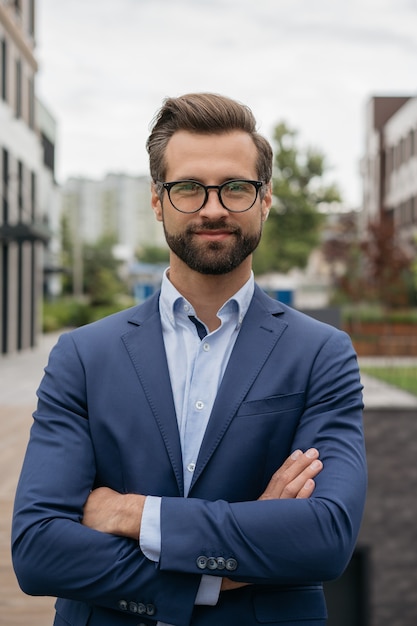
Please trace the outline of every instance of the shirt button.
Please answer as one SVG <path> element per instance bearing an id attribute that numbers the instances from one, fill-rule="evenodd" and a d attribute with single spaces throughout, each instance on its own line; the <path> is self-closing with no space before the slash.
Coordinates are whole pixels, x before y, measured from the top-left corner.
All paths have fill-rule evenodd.
<path id="1" fill-rule="evenodd" d="M 188 304 L 184 304 L 184 311 L 188 312 L 190 310 L 190 306 Z"/>
<path id="2" fill-rule="evenodd" d="M 197 401 L 195 405 L 198 410 L 202 410 L 204 407 L 204 403 L 201 401 Z"/>
<path id="3" fill-rule="evenodd" d="M 187 465 L 187 469 L 189 472 L 193 472 L 195 469 L 195 463 L 192 462 Z"/>
<path id="4" fill-rule="evenodd" d="M 210 345 L 208 343 L 204 343 L 203 346 L 203 350 L 207 352 L 210 350 Z"/>

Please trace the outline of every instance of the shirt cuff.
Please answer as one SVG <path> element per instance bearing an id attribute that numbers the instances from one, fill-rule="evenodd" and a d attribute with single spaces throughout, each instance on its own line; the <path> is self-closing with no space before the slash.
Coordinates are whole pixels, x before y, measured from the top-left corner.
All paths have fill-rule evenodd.
<path id="1" fill-rule="evenodd" d="M 139 539 L 139 544 L 143 554 L 150 560 L 155 562 L 159 562 L 161 551 L 161 497 L 151 496 L 146 496 L 141 522 L 140 534 Z"/>
<path id="2" fill-rule="evenodd" d="M 213 606 L 217 604 L 220 592 L 221 585 L 222 581 L 222 577 L 205 575 L 202 575 L 200 584 L 195 601 L 195 605 L 206 605 Z"/>

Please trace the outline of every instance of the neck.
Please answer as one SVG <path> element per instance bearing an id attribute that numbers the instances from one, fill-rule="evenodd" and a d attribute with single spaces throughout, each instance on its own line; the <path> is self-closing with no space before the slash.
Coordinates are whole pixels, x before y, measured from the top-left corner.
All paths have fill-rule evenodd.
<path id="1" fill-rule="evenodd" d="M 176 263 L 172 259 L 168 276 L 170 280 L 183 297 L 187 299 L 193 307 L 198 317 L 208 328 L 210 332 L 214 330 L 220 325 L 220 321 L 216 314 L 224 303 L 238 291 L 249 279 L 251 271 L 251 261 L 245 262 L 233 271 L 223 275 L 207 275 L 198 273 L 188 268 L 186 272 L 179 271 Z"/>

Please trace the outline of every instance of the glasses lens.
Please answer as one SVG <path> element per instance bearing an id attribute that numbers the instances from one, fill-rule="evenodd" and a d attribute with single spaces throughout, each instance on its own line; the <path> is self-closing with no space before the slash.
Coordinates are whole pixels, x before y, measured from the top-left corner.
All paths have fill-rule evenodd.
<path id="1" fill-rule="evenodd" d="M 171 202 L 178 211 L 189 213 L 197 211 L 202 207 L 205 200 L 205 187 L 194 181 L 183 181 L 177 183 L 170 188 L 169 195 Z"/>
<path id="2" fill-rule="evenodd" d="M 242 212 L 248 210 L 255 202 L 257 195 L 257 187 L 248 181 L 241 180 L 229 181 L 221 187 L 221 198 L 224 205 L 229 211 Z"/>

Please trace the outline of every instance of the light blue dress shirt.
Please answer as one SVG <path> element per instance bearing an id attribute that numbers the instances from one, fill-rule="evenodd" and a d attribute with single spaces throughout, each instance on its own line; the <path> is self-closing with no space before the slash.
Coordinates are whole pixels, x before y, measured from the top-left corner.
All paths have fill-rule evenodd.
<path id="1" fill-rule="evenodd" d="M 184 495 L 188 494 L 201 445 L 215 399 L 240 328 L 254 293 L 254 278 L 252 273 L 250 278 L 241 289 L 220 308 L 217 314 L 221 323 L 219 327 L 211 333 L 197 317 L 192 305 L 179 293 L 169 280 L 167 270 L 163 278 L 160 297 L 160 311 L 163 335 L 179 431 L 183 459 Z M 147 496 L 141 522 L 140 545 L 145 556 L 154 561 L 159 561 L 161 548 L 160 515 L 161 497 Z M 195 604 L 214 605 L 217 601 L 222 578 L 203 575 Z"/>

